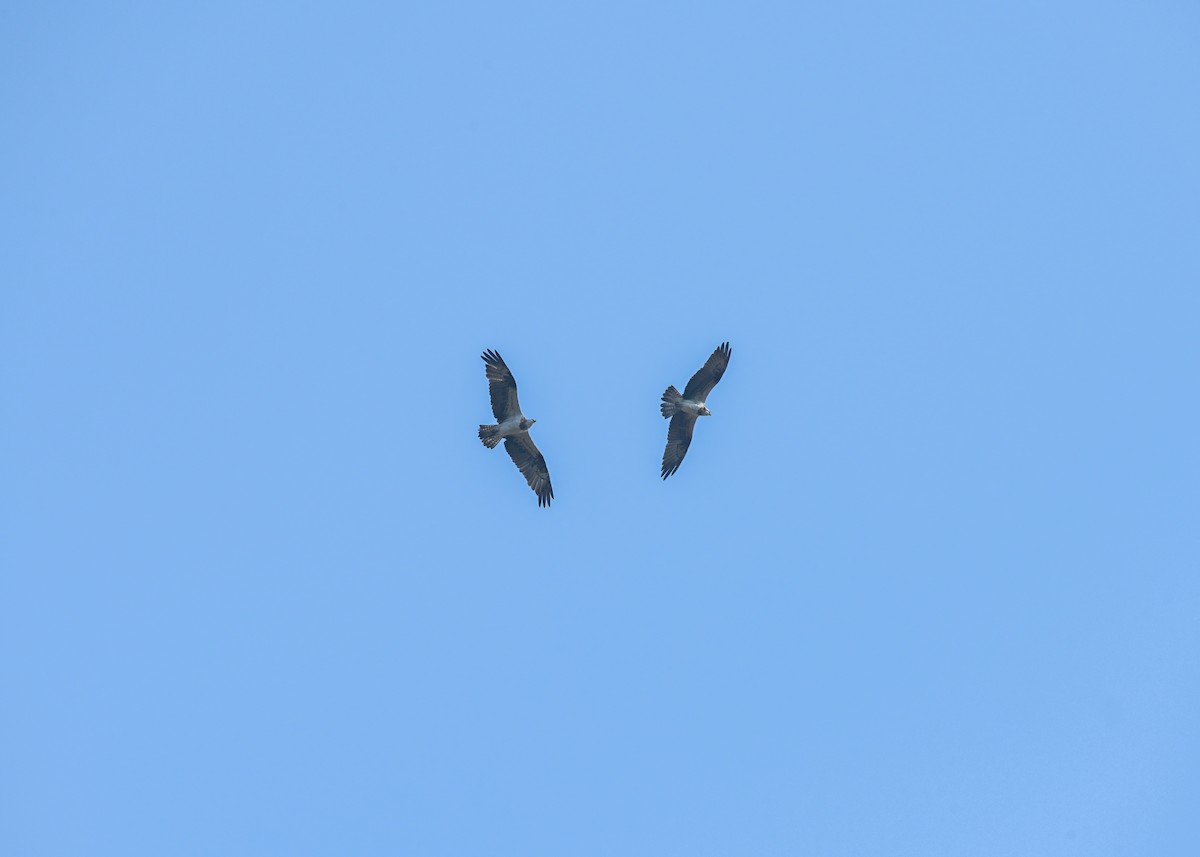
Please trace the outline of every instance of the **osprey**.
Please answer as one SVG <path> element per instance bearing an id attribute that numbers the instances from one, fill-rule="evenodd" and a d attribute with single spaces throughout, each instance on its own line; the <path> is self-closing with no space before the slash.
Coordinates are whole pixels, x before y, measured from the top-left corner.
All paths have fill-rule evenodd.
<path id="1" fill-rule="evenodd" d="M 537 421 L 524 417 L 519 406 L 516 382 L 511 372 L 499 354 L 492 350 L 486 350 L 481 356 L 485 362 L 492 409 L 498 425 L 479 425 L 479 437 L 487 448 L 493 449 L 503 438 L 506 450 L 538 498 L 538 505 L 548 507 L 554 496 L 545 460 L 527 431 Z"/>
<path id="2" fill-rule="evenodd" d="M 706 406 L 706 399 L 725 372 L 732 352 L 727 341 L 717 348 L 708 359 L 702 368 L 693 375 L 681 395 L 674 385 L 668 387 L 662 396 L 661 414 L 670 420 L 667 444 L 663 455 L 661 475 L 664 480 L 678 470 L 691 442 L 695 424 L 699 416 L 708 416 L 712 414 Z"/>

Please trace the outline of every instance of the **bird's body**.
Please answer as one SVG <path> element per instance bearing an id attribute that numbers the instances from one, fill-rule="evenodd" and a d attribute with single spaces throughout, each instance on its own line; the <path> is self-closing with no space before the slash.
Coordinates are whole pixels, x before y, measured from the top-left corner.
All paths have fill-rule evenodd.
<path id="1" fill-rule="evenodd" d="M 695 417 L 711 415 L 704 402 L 699 402 L 682 398 L 682 395 L 679 399 L 667 405 L 665 402 L 663 407 L 671 409 L 671 414 L 664 414 L 664 416 L 671 416 L 675 414 L 683 414 Z"/>
<path id="2" fill-rule="evenodd" d="M 494 448 L 503 440 L 507 452 L 537 496 L 539 506 L 549 506 L 554 496 L 545 460 L 529 435 L 529 430 L 536 421 L 525 417 L 521 411 L 517 396 L 516 384 L 511 372 L 497 352 L 488 349 L 481 357 L 485 362 L 492 409 L 498 424 L 479 426 L 479 437 L 487 448 Z"/>
<path id="3" fill-rule="evenodd" d="M 712 416 L 706 404 L 707 397 L 722 377 L 728 364 L 731 353 L 730 344 L 724 343 L 713 352 L 702 368 L 693 375 L 682 394 L 672 384 L 662 395 L 661 414 L 670 420 L 667 443 L 663 457 L 661 475 L 664 480 L 677 471 L 690 445 L 696 421 L 701 416 Z"/>
<path id="4" fill-rule="evenodd" d="M 519 414 L 492 426 L 480 425 L 480 436 L 487 448 L 493 448 L 502 440 L 508 437 L 527 432 L 536 421 L 526 419 L 523 415 Z"/>

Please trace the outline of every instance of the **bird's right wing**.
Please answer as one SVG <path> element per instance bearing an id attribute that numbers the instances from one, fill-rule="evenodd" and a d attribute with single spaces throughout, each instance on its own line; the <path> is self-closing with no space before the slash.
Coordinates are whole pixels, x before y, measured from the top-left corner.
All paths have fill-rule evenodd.
<path id="1" fill-rule="evenodd" d="M 703 402 L 722 377 L 728 365 L 731 353 L 731 349 L 728 342 L 719 346 L 710 356 L 702 368 L 695 373 L 689 381 L 683 393 L 685 399 Z"/>
<path id="2" fill-rule="evenodd" d="M 677 413 L 672 417 L 669 425 L 668 438 L 663 457 L 661 475 L 664 480 L 678 470 L 691 442 L 697 417 L 684 413 Z"/>
<path id="3" fill-rule="evenodd" d="M 486 365 L 485 373 L 488 381 L 492 409 L 496 419 L 501 422 L 521 413 L 518 399 L 516 382 L 511 372 L 499 354 L 491 349 L 484 351 L 482 357 Z"/>

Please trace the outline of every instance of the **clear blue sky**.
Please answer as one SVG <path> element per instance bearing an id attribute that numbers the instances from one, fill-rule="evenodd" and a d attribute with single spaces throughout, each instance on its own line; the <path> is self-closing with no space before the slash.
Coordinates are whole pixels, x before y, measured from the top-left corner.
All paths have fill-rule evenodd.
<path id="1" fill-rule="evenodd" d="M 13 855 L 619 855 L 946 855 L 1200 855 L 1200 403 L 1200 13 L 1188 2 L 828 4 L 203 4 L 186 12 L 156 4 L 13 4 L 0 14 L 0 369 L 3 391 L 0 561 L 0 852 Z M 554 480 L 556 503 L 543 511 L 503 451 L 483 449 L 475 429 L 490 418 L 480 351 L 489 346 L 508 359 Z M 657 473 L 667 430 L 657 400 L 727 338 L 734 357 L 680 472 L 664 484 Z"/>

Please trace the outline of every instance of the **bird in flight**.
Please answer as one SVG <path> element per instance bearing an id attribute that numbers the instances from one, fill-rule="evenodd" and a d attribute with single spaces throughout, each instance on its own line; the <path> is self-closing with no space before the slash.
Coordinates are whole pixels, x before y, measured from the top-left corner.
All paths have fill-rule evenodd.
<path id="1" fill-rule="evenodd" d="M 672 384 L 662 395 L 661 414 L 670 420 L 667 442 L 663 456 L 661 475 L 664 480 L 678 470 L 690 445 L 698 417 L 712 415 L 706 404 L 707 397 L 722 377 L 727 367 L 732 352 L 727 341 L 717 348 L 702 367 L 693 375 L 682 394 Z"/>
<path id="2" fill-rule="evenodd" d="M 488 381 L 492 410 L 499 424 L 479 426 L 479 438 L 488 449 L 495 448 L 503 439 L 506 450 L 538 498 L 538 505 L 548 507 L 554 495 L 545 459 L 534 443 L 528 432 L 536 420 L 528 419 L 522 414 L 518 399 L 516 382 L 511 372 L 499 354 L 490 348 L 481 355 L 486 365 L 485 373 Z"/>

